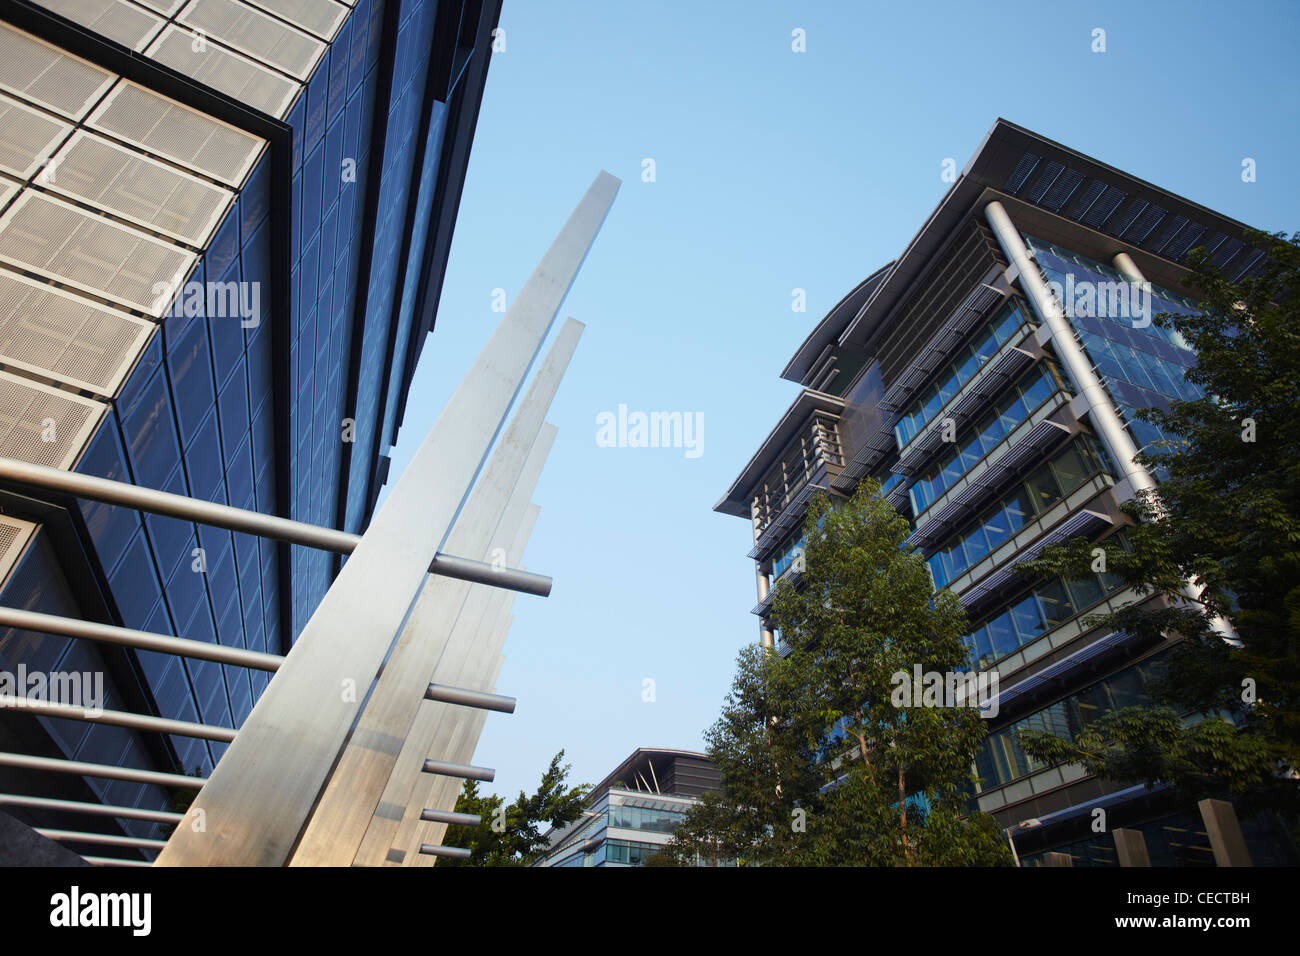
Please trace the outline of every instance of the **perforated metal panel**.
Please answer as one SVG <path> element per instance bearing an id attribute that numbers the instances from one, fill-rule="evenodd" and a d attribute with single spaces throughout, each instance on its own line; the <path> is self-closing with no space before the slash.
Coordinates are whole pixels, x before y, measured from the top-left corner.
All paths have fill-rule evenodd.
<path id="1" fill-rule="evenodd" d="M 147 55 L 187 76 L 239 100 L 249 106 L 277 118 L 283 118 L 301 85 L 271 70 L 250 58 L 226 49 L 209 40 L 204 42 L 189 30 L 170 24 L 148 48 Z"/>
<path id="2" fill-rule="evenodd" d="M 108 406 L 102 403 L 0 371 L 0 456 L 67 470 L 76 460 Z"/>
<path id="3" fill-rule="evenodd" d="M 71 126 L 4 94 L 0 94 L 0 169 L 24 180 L 30 178 L 72 130 Z"/>
<path id="4" fill-rule="evenodd" d="M 147 321 L 92 302 L 76 294 L 6 271 L 0 271 L 0 364 L 27 370 L 49 379 L 108 398 L 114 396 L 155 326 Z"/>
<path id="5" fill-rule="evenodd" d="M 134 0 L 136 2 L 165 15 L 169 16 L 174 13 L 181 7 L 185 0 Z"/>
<path id="6" fill-rule="evenodd" d="M 324 40 L 332 40 L 350 12 L 349 8 L 330 0 L 246 0 L 255 6 L 268 10 Z"/>
<path id="7" fill-rule="evenodd" d="M 71 56 L 49 44 L 0 22 L 0 88 L 70 119 L 81 119 L 113 82 L 112 74 L 86 61 Z"/>
<path id="8" fill-rule="evenodd" d="M 194 253 L 93 214 L 47 194 L 28 189 L 0 218 L 0 260 L 61 281 L 67 284 L 158 318 L 163 314 L 197 258 Z M 163 288 L 171 289 L 173 294 L 160 299 Z"/>
<path id="9" fill-rule="evenodd" d="M 114 87 L 86 121 L 86 125 L 139 145 L 144 149 L 236 187 L 240 186 L 265 145 L 266 141 L 167 98 L 145 87 L 123 80 Z"/>
<path id="10" fill-rule="evenodd" d="M 163 26 L 163 19 L 123 0 L 33 0 L 38 4 L 72 21 L 88 28 L 137 52 L 141 51 Z"/>
<path id="11" fill-rule="evenodd" d="M 253 7 L 235 0 L 192 0 L 177 17 L 178 21 L 262 62 L 305 81 L 325 50 L 325 45 L 315 38 L 282 22 Z"/>
<path id="12" fill-rule="evenodd" d="M 8 582 L 8 578 L 27 545 L 34 536 L 39 526 L 33 523 L 0 514 L 0 591 Z"/>
<path id="13" fill-rule="evenodd" d="M 3 208 L 14 195 L 18 192 L 20 187 L 4 178 L 0 177 L 0 208 Z"/>
<path id="14" fill-rule="evenodd" d="M 47 178 L 46 187 L 197 247 L 203 248 L 233 201 L 233 193 L 87 131 L 78 130 L 54 158 L 54 175 Z"/>

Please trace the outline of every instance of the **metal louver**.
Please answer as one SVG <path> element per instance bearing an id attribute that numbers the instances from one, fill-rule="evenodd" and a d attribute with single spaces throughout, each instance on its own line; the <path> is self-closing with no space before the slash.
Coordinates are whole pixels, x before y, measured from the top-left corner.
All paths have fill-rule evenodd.
<path id="1" fill-rule="evenodd" d="M 58 389 L 42 385 L 0 370 L 0 456 L 61 469 L 71 468 L 107 408 L 105 404 Z"/>
<path id="2" fill-rule="evenodd" d="M 61 50 L 0 21 L 0 88 L 70 119 L 80 120 L 112 83 L 115 78 L 109 72 L 84 60 L 68 55 Z"/>
<path id="3" fill-rule="evenodd" d="M 265 140 L 222 122 L 124 79 L 115 86 L 86 120 L 86 125 L 140 146 L 152 153 L 174 161 L 232 186 L 240 186 L 265 145 Z"/>
<path id="4" fill-rule="evenodd" d="M 173 24 L 166 27 L 146 51 L 146 55 L 179 72 L 232 97 L 261 112 L 282 120 L 302 85 L 248 57 L 224 48 Z"/>
<path id="5" fill-rule="evenodd" d="M 43 193 L 30 190 L 24 192 L 0 219 L 0 261 L 60 280 L 67 284 L 155 317 L 161 317 L 197 258 L 195 254 L 89 212 Z"/>
<path id="6" fill-rule="evenodd" d="M 75 294 L 23 276 L 0 271 L 0 362 L 107 398 L 114 396 L 155 326 L 148 322 L 87 300 Z"/>
<path id="7" fill-rule="evenodd" d="M 161 18 L 124 0 L 33 0 L 38 4 L 109 39 L 117 42 L 136 52 L 142 51 L 149 41 L 161 28 L 164 22 Z"/>
<path id="8" fill-rule="evenodd" d="M 233 193 L 81 129 L 76 132 L 54 159 L 54 174 L 45 184 L 48 188 L 199 248 L 203 248 L 234 199 Z"/>
<path id="9" fill-rule="evenodd" d="M 15 99 L 0 94 L 0 169 L 23 180 L 30 179 L 73 128 Z"/>
<path id="10" fill-rule="evenodd" d="M 325 46 L 321 41 L 280 21 L 250 6 L 231 0 L 192 0 L 178 17 L 178 21 L 262 62 L 305 81 L 324 52 Z"/>

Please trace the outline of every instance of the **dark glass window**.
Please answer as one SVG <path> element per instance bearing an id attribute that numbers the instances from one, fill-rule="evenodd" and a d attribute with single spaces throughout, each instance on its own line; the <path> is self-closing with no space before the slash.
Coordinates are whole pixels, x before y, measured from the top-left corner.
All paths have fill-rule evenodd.
<path id="1" fill-rule="evenodd" d="M 214 403 L 215 395 L 208 351 L 206 322 L 199 320 L 190 322 L 169 345 L 168 360 L 180 429 L 182 444 L 188 448 L 206 413 Z"/>
<path id="2" fill-rule="evenodd" d="M 107 569 L 111 569 L 116 563 L 131 537 L 139 527 L 137 513 L 132 510 L 96 502 L 81 500 L 79 505 L 102 564 Z M 117 432 L 116 422 L 111 416 L 102 421 L 76 468 L 79 473 L 121 481 L 130 481 Z"/>
<path id="3" fill-rule="evenodd" d="M 161 594 L 153 563 L 149 555 L 142 532 L 133 536 L 116 568 L 109 574 L 109 582 L 124 625 L 134 629 L 144 629 Z"/>
<path id="4" fill-rule="evenodd" d="M 179 460 L 179 451 L 165 377 L 157 370 L 150 382 L 142 391 L 135 408 L 121 421 L 136 483 L 151 488 L 158 488 L 163 485 Z"/>
<path id="5" fill-rule="evenodd" d="M 193 493 L 197 497 L 226 504 L 222 479 L 222 466 L 219 443 L 216 411 L 209 406 L 207 416 L 197 428 L 195 436 L 185 455 L 186 470 Z"/>

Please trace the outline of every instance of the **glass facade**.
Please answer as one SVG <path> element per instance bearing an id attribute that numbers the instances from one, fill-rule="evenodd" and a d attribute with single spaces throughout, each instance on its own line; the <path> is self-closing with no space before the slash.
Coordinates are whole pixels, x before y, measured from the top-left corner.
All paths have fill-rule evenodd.
<path id="1" fill-rule="evenodd" d="M 1047 766 L 1026 755 L 1015 740 L 1015 733 L 1025 730 L 1042 730 L 1070 740 L 1100 717 L 1112 711 L 1126 707 L 1153 704 L 1150 685 L 1162 675 L 1162 653 L 1125 668 L 1084 688 L 1062 700 L 989 734 L 976 761 L 975 770 L 984 790 L 1010 783 Z"/>
<path id="2" fill-rule="evenodd" d="M 916 479 L 909 491 L 914 515 L 918 516 L 1000 443 L 1020 424 L 1027 419 L 1057 392 L 1069 393 L 1053 362 L 1044 361 L 1025 374 L 988 410 L 962 431 L 954 447 L 925 473 Z"/>
<path id="3" fill-rule="evenodd" d="M 959 531 L 948 544 L 934 553 L 928 560 L 936 588 L 941 588 L 979 561 L 1021 529 L 1094 476 L 1110 473 L 1101 448 L 1093 436 L 1083 435 L 1069 442 L 995 504 Z"/>
<path id="4" fill-rule="evenodd" d="M 477 110 L 486 68 L 470 69 L 469 57 L 484 58 L 498 4 L 473 0 L 455 16 L 442 16 L 436 0 L 364 0 L 323 10 L 287 9 L 261 25 L 278 36 L 294 25 L 312 55 L 290 71 L 297 81 L 257 65 L 247 50 L 238 61 L 258 76 L 274 77 L 284 103 L 255 102 L 257 90 L 224 86 L 241 40 L 223 21 L 207 24 L 207 54 L 171 57 L 178 31 L 164 20 L 209 14 L 215 0 L 186 0 L 158 20 L 158 40 L 144 54 L 289 125 L 288 138 L 268 141 L 264 121 L 235 110 L 223 121 L 170 98 L 182 89 L 149 87 L 150 71 L 124 78 L 60 52 L 52 37 L 36 38 L 0 22 L 0 52 L 23 63 L 51 60 L 46 86 L 57 87 L 62 75 L 104 77 L 87 103 L 57 110 L 65 135 L 113 141 L 137 165 L 108 197 L 130 196 L 145 209 L 138 169 L 160 156 L 224 201 L 198 245 L 183 243 L 173 225 L 162 239 L 139 240 L 155 222 L 115 226 L 117 245 L 151 241 L 188 264 L 175 305 L 152 320 L 114 386 L 94 394 L 101 417 L 65 466 L 86 474 L 329 527 L 364 530 L 383 474 L 382 457 L 395 439 L 409 344 L 442 265 L 428 269 L 431 243 L 455 218 L 441 197 L 458 195 L 473 125 L 459 118 Z M 289 580 L 282 579 L 281 546 L 266 539 L 81 500 L 88 568 L 54 554 L 43 530 L 4 581 L 3 603 L 84 618 L 89 608 L 58 580 L 87 577 L 102 597 L 108 619 L 130 628 L 273 653 L 285 652 L 332 582 L 338 558 L 317 549 L 287 547 Z M 128 670 L 110 669 L 107 705 L 227 728 L 239 727 L 270 680 L 266 672 L 148 652 L 125 651 Z M 74 759 L 207 775 L 227 745 L 192 737 L 152 738 L 120 728 L 41 719 L 61 755 Z M 90 643 L 0 631 L 0 665 L 104 671 Z M 162 809 L 169 798 L 159 788 L 85 776 L 86 798 Z M 0 84 L 0 133 L 8 141 L 35 106 L 48 112 L 61 101 L 20 102 L 11 85 Z M 34 153 L 22 189 L 38 198 L 48 191 Z M 214 289 L 236 289 L 234 302 L 256 302 L 255 314 L 220 307 Z M 98 294 L 141 324 L 138 307 L 109 291 Z M 0 239 L 13 221 L 10 191 L 0 200 Z M 124 276 L 149 278 L 142 258 L 117 267 Z M 134 836 L 160 836 L 156 823 L 123 823 Z M 140 688 L 125 704 L 113 680 L 125 676 Z M 112 257 L 117 250 L 105 240 L 85 256 Z M 156 214 L 184 217 L 178 202 Z"/>
<path id="5" fill-rule="evenodd" d="M 956 393 L 994 354 L 1026 321 L 1029 311 L 1014 300 L 1001 309 L 967 342 L 960 347 L 954 357 L 938 374 L 937 381 L 924 391 L 901 415 L 894 429 L 898 446 L 901 451 Z"/>
<path id="6" fill-rule="evenodd" d="M 1135 409 L 1153 407 L 1167 409 L 1172 399 L 1195 400 L 1203 395 L 1199 387 L 1183 379 L 1185 370 L 1195 366 L 1196 359 L 1176 331 L 1158 328 L 1151 319 L 1158 313 L 1194 314 L 1196 306 L 1190 299 L 1155 285 L 1150 292 L 1149 315 L 1135 315 L 1133 307 L 1119 308 L 1116 295 L 1095 293 L 1090 300 L 1079 294 L 1069 303 L 1065 313 L 1075 327 L 1086 352 L 1139 448 L 1154 442 L 1172 439 L 1157 427 L 1136 419 Z M 1108 289 L 1126 281 L 1116 269 L 1031 236 L 1025 239 L 1047 280 L 1064 289 Z"/>

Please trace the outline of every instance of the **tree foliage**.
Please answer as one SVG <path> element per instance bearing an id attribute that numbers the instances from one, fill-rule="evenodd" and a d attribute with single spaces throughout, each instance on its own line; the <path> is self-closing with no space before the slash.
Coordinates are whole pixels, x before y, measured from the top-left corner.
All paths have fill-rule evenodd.
<path id="1" fill-rule="evenodd" d="M 923 558 L 904 544 L 911 527 L 880 495 L 877 483 L 865 481 L 851 500 L 833 509 L 823 496 L 813 502 L 805 526 L 804 568 L 799 586 L 778 582 L 770 618 L 792 650 L 786 657 L 752 646 L 741 651 L 737 674 L 719 720 L 706 735 L 709 754 L 721 773 L 723 790 L 689 812 L 672 845 L 679 859 L 716 858 L 763 865 L 919 865 L 1011 862 L 1005 844 L 990 817 L 965 813 L 964 796 L 985 726 L 976 707 L 896 706 L 891 697 L 897 673 L 946 672 L 966 669 L 969 655 L 961 639 L 967 620 L 954 594 L 935 590 Z"/>
<path id="2" fill-rule="evenodd" d="M 481 823 L 476 827 L 453 825 L 448 827 L 443 841 L 444 845 L 470 849 L 473 855 L 469 861 L 443 860 L 438 865 L 496 866 L 528 866 L 542 857 L 547 847 L 543 826 L 563 827 L 580 818 L 590 785 L 567 786 L 565 781 L 572 765 L 560 763 L 565 753 L 562 749 L 552 759 L 536 791 L 530 796 L 521 791 L 517 799 L 509 804 L 496 794 L 480 795 L 476 781 L 467 779 L 455 806 L 456 812 L 480 815 Z"/>
<path id="3" fill-rule="evenodd" d="M 1263 273 L 1233 284 L 1211 266 L 1202 250 L 1193 254 L 1190 281 L 1201 298 L 1199 315 L 1157 315 L 1156 324 L 1177 330 L 1199 358 L 1185 378 L 1201 387 L 1206 397 L 1141 411 L 1138 416 L 1177 438 L 1149 445 L 1137 459 L 1160 477 L 1160 485 L 1123 506 L 1138 524 L 1127 532 L 1131 548 L 1105 547 L 1106 568 L 1143 596 L 1161 595 L 1166 601 L 1143 601 L 1087 622 L 1155 640 L 1183 637 L 1167 656 L 1167 673 L 1156 689 L 1159 706 L 1130 708 L 1108 715 L 1070 742 L 1038 731 L 1019 735 L 1025 751 L 1038 759 L 1081 763 L 1090 771 L 1116 781 L 1172 784 L 1190 797 L 1221 796 L 1296 813 L 1297 785 L 1286 774 L 1300 764 L 1300 400 L 1300 236 L 1254 234 L 1251 241 L 1269 253 Z M 1090 566 L 1094 544 L 1078 539 L 1020 567 L 1025 574 L 1080 574 Z"/>

